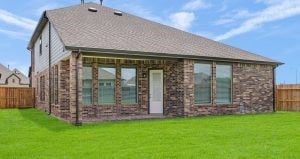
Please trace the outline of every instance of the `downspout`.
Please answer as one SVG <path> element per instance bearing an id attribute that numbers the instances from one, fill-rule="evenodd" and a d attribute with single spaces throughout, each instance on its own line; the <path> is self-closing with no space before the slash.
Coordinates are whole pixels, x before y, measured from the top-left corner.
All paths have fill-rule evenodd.
<path id="1" fill-rule="evenodd" d="M 276 69 L 278 66 L 277 64 L 274 68 L 273 66 L 273 112 L 276 112 Z"/>
<path id="2" fill-rule="evenodd" d="M 51 109 L 51 104 L 52 96 L 51 98 L 52 84 L 51 69 L 51 24 L 49 20 L 48 20 L 49 22 L 49 42 L 48 46 L 49 50 L 48 48 L 49 52 L 49 111 L 48 115 L 51 115 L 52 110 Z M 49 19 L 47 17 L 45 18 Z"/>
<path id="3" fill-rule="evenodd" d="M 79 72 L 78 60 L 80 56 L 81 53 L 80 52 L 82 51 L 78 50 L 76 57 L 76 71 L 75 76 L 76 80 L 75 78 L 76 82 L 76 119 L 75 126 L 81 126 L 82 124 L 79 120 L 79 91 L 78 93 L 79 89 L 79 74 L 78 70 Z"/>

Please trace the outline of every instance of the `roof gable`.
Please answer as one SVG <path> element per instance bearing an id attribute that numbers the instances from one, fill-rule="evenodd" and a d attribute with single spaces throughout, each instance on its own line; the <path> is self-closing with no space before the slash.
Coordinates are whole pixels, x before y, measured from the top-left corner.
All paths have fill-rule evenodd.
<path id="1" fill-rule="evenodd" d="M 10 70 L 6 67 L 4 65 L 0 64 L 0 73 L 1 75 L 0 80 L 0 84 L 5 84 L 6 78 L 12 73 L 11 70 Z"/>
<path id="2" fill-rule="evenodd" d="M 75 48 L 96 49 L 101 49 L 110 50 L 111 52 L 120 51 L 130 54 L 132 52 L 138 52 L 141 56 L 153 53 L 157 56 L 162 55 L 178 55 L 186 57 L 192 56 L 199 57 L 240 60 L 249 61 L 264 62 L 276 64 L 280 62 L 255 54 L 218 42 L 199 36 L 186 32 L 164 25 L 141 18 L 124 12 L 122 16 L 115 15 L 113 9 L 93 3 L 85 3 L 87 4 L 73 6 L 54 10 L 46 11 L 45 15 L 53 25 L 65 46 L 65 47 L 70 49 Z M 96 8 L 98 12 L 91 12 L 87 10 L 91 7 Z"/>
<path id="3" fill-rule="evenodd" d="M 6 67 L 1 64 L 0 65 L 0 72 L 1 76 L 0 80 L 0 84 L 5 84 L 7 81 L 11 76 L 16 76 L 19 80 L 20 78 L 20 83 L 23 84 L 29 84 L 29 78 L 22 73 L 22 72 L 15 68 L 16 69 L 10 70 L 10 69 Z"/>

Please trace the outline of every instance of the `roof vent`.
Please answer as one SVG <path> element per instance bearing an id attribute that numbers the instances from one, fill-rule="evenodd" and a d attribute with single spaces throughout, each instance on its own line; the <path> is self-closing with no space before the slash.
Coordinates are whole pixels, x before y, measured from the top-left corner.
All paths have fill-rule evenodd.
<path id="1" fill-rule="evenodd" d="M 90 7 L 89 6 L 88 11 L 93 12 L 97 12 L 97 9 L 92 7 Z"/>
<path id="2" fill-rule="evenodd" d="M 120 16 L 122 16 L 123 13 L 120 11 L 114 11 L 114 14 Z"/>

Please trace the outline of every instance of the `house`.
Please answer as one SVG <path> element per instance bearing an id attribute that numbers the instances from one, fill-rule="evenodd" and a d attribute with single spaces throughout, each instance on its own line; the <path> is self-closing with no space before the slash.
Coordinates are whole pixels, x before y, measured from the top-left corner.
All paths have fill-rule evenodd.
<path id="1" fill-rule="evenodd" d="M 160 115 L 169 117 L 176 116 L 195 116 L 268 112 L 274 111 L 275 70 L 280 62 L 202 37 L 116 10 L 93 3 L 88 3 L 59 9 L 49 10 L 44 12 L 28 44 L 28 48 L 31 52 L 31 80 L 32 86 L 36 88 L 36 107 L 66 121 L 77 124 L 82 122 L 123 119 L 129 117 Z M 110 80 L 109 84 L 103 81 Z"/>
<path id="2" fill-rule="evenodd" d="M 0 87 L 29 87 L 29 78 L 27 77 L 21 72 L 17 69 L 10 70 L 10 69 L 6 67 L 1 64 L 0 65 Z"/>

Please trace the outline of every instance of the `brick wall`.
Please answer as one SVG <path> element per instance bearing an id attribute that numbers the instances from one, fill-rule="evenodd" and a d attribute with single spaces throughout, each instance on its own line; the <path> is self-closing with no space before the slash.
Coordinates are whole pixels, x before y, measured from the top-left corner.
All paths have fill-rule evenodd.
<path id="1" fill-rule="evenodd" d="M 164 72 L 164 91 L 163 95 L 164 99 L 164 116 L 195 116 L 210 115 L 233 114 L 245 113 L 268 112 L 273 111 L 273 66 L 267 65 L 232 63 L 232 104 L 221 105 L 217 105 L 215 101 L 216 93 L 216 63 L 212 61 L 212 103 L 207 105 L 200 105 L 194 104 L 194 75 L 193 73 L 195 60 L 190 60 L 176 59 L 172 60 L 168 59 L 147 59 L 143 60 L 139 59 L 122 59 L 81 57 L 80 55 L 78 64 L 79 72 L 79 83 L 78 99 L 80 104 L 79 121 L 95 121 L 118 118 L 124 116 L 147 115 L 149 110 L 149 70 L 154 69 L 162 69 Z M 76 64 L 76 55 L 74 52 L 68 60 L 61 61 L 57 64 L 59 69 L 59 95 L 58 104 L 52 103 L 52 114 L 64 120 L 74 123 L 76 118 L 76 80 L 75 76 Z M 116 77 L 115 90 L 116 103 L 112 105 L 102 105 L 98 104 L 98 67 L 101 65 L 112 65 L 116 67 Z M 138 100 L 137 104 L 123 105 L 121 102 L 121 66 L 135 66 L 137 69 L 137 74 Z M 35 83 L 37 91 L 37 108 L 42 110 L 48 112 L 49 93 L 48 88 L 48 69 L 35 75 Z M 92 105 L 82 105 L 82 66 L 86 64 L 91 65 L 93 69 L 93 101 Z M 41 76 L 45 76 L 46 80 L 45 87 L 45 101 L 40 101 L 39 94 L 40 84 L 39 80 Z"/>
<path id="2" fill-rule="evenodd" d="M 193 76 L 191 72 L 193 68 L 194 62 L 190 60 L 186 60 L 185 65 L 185 78 L 184 82 L 185 88 L 185 115 L 188 116 L 216 115 L 229 114 L 257 113 L 260 112 L 273 112 L 273 66 L 269 65 L 251 64 L 232 63 L 232 104 L 217 104 L 215 99 L 216 95 L 216 64 L 214 61 L 212 64 L 212 95 L 211 99 L 212 103 L 204 105 L 198 105 L 194 104 L 194 95 L 193 78 L 189 81 L 189 76 Z"/>
<path id="3" fill-rule="evenodd" d="M 88 121 L 96 119 L 104 119 L 113 117 L 117 118 L 121 116 L 126 116 L 143 115 L 148 114 L 149 104 L 148 94 L 149 86 L 149 70 L 154 69 L 162 69 L 164 72 L 164 115 L 171 116 L 179 116 L 183 115 L 183 89 L 181 84 L 180 86 L 182 80 L 181 76 L 182 70 L 182 61 L 178 60 L 128 60 L 118 59 L 96 58 L 83 58 L 83 64 L 91 65 L 93 68 L 93 104 L 88 106 L 81 105 L 83 112 L 83 121 Z M 116 103 L 112 105 L 101 105 L 97 103 L 98 99 L 98 67 L 99 65 L 103 66 L 107 65 L 116 67 L 116 77 L 115 90 Z M 125 105 L 121 104 L 121 66 L 135 66 L 137 70 L 138 103 L 136 104 Z"/>

